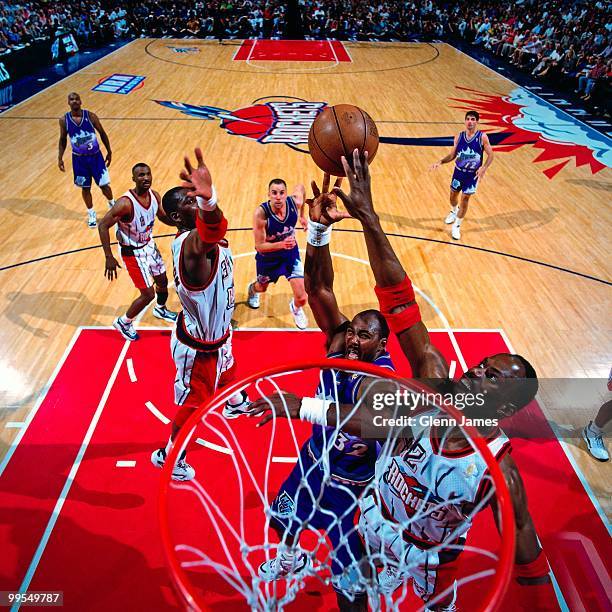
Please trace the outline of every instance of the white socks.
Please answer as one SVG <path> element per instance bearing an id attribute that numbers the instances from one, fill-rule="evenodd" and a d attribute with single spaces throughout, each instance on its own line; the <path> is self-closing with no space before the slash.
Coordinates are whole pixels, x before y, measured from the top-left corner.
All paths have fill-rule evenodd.
<path id="1" fill-rule="evenodd" d="M 115 204 L 115 200 L 113 199 L 109 200 L 108 199 L 108 204 L 109 208 L 112 208 Z"/>
<path id="2" fill-rule="evenodd" d="M 134 320 L 126 316 L 128 315 L 126 314 L 120 317 L 121 322 L 125 324 L 130 324 Z"/>
<path id="3" fill-rule="evenodd" d="M 463 220 L 462 218 L 457 217 L 455 221 L 454 222 L 454 226 L 456 227 L 460 227 Z"/>

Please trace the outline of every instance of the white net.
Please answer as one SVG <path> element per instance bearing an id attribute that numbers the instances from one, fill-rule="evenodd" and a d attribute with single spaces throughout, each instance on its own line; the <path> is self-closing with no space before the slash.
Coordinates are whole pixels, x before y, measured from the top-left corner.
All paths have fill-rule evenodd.
<path id="1" fill-rule="evenodd" d="M 452 610 L 458 596 L 474 610 L 484 607 L 503 580 L 502 546 L 489 512 L 485 521 L 476 516 L 499 491 L 487 467 L 492 458 L 483 456 L 482 446 L 466 434 L 464 448 L 446 453 L 448 429 L 433 419 L 450 417 L 444 408 L 436 407 L 414 419 L 409 429 L 392 428 L 384 438 L 361 440 L 344 432 L 345 423 L 379 392 L 400 394 L 405 400 L 420 393 L 413 383 L 370 376 L 362 383 L 367 388 L 338 426 L 315 430 L 308 423 L 277 417 L 262 427 L 257 427 L 258 418 L 224 419 L 223 405 L 236 386 L 215 398 L 209 406 L 203 407 L 195 428 L 181 431 L 176 447 L 188 449 L 188 460 L 197 471 L 194 481 L 164 483 L 162 528 L 168 535 L 168 553 L 175 579 L 193 607 L 235 606 L 257 610 L 277 610 L 335 606 L 335 591 L 350 601 L 367 598 L 371 608 L 412 609 L 442 605 Z M 360 376 L 363 367 L 356 363 L 352 370 L 322 370 L 312 366 L 243 380 L 241 386 L 252 398 L 270 398 L 281 391 L 312 397 L 317 389 L 337 403 L 344 403 L 339 381 Z M 487 444 L 495 452 L 505 441 L 501 438 Z M 479 525 L 467 537 L 473 522 Z"/>

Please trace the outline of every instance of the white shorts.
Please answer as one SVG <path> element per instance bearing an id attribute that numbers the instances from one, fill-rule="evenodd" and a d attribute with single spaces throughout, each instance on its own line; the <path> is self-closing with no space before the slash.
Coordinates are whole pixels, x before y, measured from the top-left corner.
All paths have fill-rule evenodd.
<path id="1" fill-rule="evenodd" d="M 174 327 L 171 339 L 171 350 L 176 369 L 176 375 L 174 383 L 174 391 L 175 403 L 179 405 L 198 406 L 212 397 L 220 384 L 227 384 L 231 379 L 235 364 L 232 349 L 232 336 L 231 329 L 228 339 L 219 350 L 208 353 L 196 350 L 184 344 L 178 338 Z"/>
<path id="2" fill-rule="evenodd" d="M 146 245 L 140 248 L 136 248 L 120 245 L 120 252 L 121 258 L 136 288 L 141 289 L 145 289 L 153 286 L 154 282 L 153 277 L 161 275 L 166 271 L 163 259 L 153 239 L 151 239 Z"/>
<path id="3" fill-rule="evenodd" d="M 386 519 L 382 514 L 373 495 L 368 495 L 359 500 L 360 513 L 358 527 L 363 538 L 367 556 L 374 564 L 391 565 L 397 567 L 399 574 L 405 574 L 406 579 L 412 578 L 414 590 L 418 596 L 427 601 L 446 591 L 454 601 L 455 595 L 454 585 L 456 573 L 456 559 L 457 555 L 453 555 L 453 563 L 440 558 L 442 553 L 437 550 L 424 550 L 404 540 L 401 526 Z"/>

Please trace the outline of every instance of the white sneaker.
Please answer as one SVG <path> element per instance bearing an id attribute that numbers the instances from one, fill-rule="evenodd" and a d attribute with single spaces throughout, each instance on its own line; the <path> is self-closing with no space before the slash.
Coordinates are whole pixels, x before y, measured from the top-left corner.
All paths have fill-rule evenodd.
<path id="1" fill-rule="evenodd" d="M 154 307 L 153 311 L 153 315 L 157 318 L 165 320 L 173 323 L 177 321 L 178 313 L 167 309 L 165 305 L 159 305 L 159 304 Z"/>
<path id="2" fill-rule="evenodd" d="M 246 415 L 250 413 L 250 407 L 251 403 L 246 392 L 241 390 L 242 397 L 242 401 L 238 404 L 232 404 L 228 401 L 226 401 L 224 408 L 222 412 L 223 416 L 227 419 L 235 419 L 243 415 Z"/>
<path id="3" fill-rule="evenodd" d="M 460 240 L 461 236 L 460 226 L 457 225 L 453 225 L 451 232 L 451 234 L 452 238 L 456 240 Z"/>
<path id="4" fill-rule="evenodd" d="M 172 479 L 176 481 L 187 481 L 192 480 L 195 476 L 195 469 L 191 466 L 183 459 L 176 462 L 172 474 Z M 166 453 L 164 448 L 159 448 L 151 454 L 151 461 L 154 466 L 161 468 L 165 465 L 166 457 Z"/>
<path id="5" fill-rule="evenodd" d="M 139 336 L 134 327 L 132 323 L 124 323 L 119 316 L 113 323 L 113 327 L 115 327 L 122 335 L 126 339 L 130 341 L 135 341 L 139 339 Z"/>
<path id="6" fill-rule="evenodd" d="M 399 572 L 398 567 L 388 564 L 378 575 L 378 588 L 379 592 L 388 595 L 390 595 L 403 585 L 409 575 L 405 572 Z"/>
<path id="7" fill-rule="evenodd" d="M 250 283 L 248 287 L 247 292 L 248 296 L 247 303 L 250 308 L 256 309 L 260 307 L 260 298 L 259 294 L 254 289 L 254 283 Z"/>
<path id="8" fill-rule="evenodd" d="M 298 575 L 307 571 L 311 566 L 311 559 L 304 553 L 300 553 L 295 555 L 289 556 L 285 552 L 280 552 L 277 556 L 261 564 L 258 571 L 259 576 L 266 582 L 276 581 L 289 575 Z"/>
<path id="9" fill-rule="evenodd" d="M 293 298 L 289 304 L 290 310 L 295 322 L 296 326 L 301 330 L 307 329 L 308 324 L 308 319 L 302 307 L 295 309 Z"/>
<path id="10" fill-rule="evenodd" d="M 97 225 L 97 218 L 96 211 L 93 209 L 89 209 L 88 212 L 88 227 L 91 228 L 95 228 Z"/>
<path id="11" fill-rule="evenodd" d="M 445 219 L 444 223 L 447 224 L 453 224 L 457 217 L 457 212 L 453 210 L 451 210 L 448 215 Z"/>
<path id="12" fill-rule="evenodd" d="M 602 435 L 594 433 L 590 430 L 591 421 L 582 431 L 582 435 L 586 443 L 588 452 L 598 461 L 605 462 L 609 461 L 609 454 L 604 443 Z"/>

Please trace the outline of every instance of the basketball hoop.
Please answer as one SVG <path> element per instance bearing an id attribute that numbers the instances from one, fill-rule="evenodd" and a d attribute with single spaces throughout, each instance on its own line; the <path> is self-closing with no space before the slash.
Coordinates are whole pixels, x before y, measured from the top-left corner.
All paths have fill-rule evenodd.
<path id="1" fill-rule="evenodd" d="M 247 606 L 254 610 L 281 610 L 292 601 L 299 602 L 302 590 L 319 588 L 324 595 L 330 592 L 329 568 L 335 553 L 323 534 L 304 523 L 299 544 L 313 560 L 312 570 L 304 575 L 287 577 L 275 582 L 265 582 L 258 575 L 258 566 L 275 555 L 276 541 L 269 528 L 271 504 L 280 485 L 299 459 L 300 447 L 309 436 L 312 426 L 307 423 L 276 417 L 266 425 L 256 429 L 258 418 L 243 417 L 229 421 L 221 415 L 225 401 L 234 393 L 245 388 L 252 400 L 269 396 L 281 390 L 312 397 L 323 369 L 368 375 L 368 384 L 392 384 L 403 392 L 418 394 L 431 391 L 418 382 L 404 379 L 392 372 L 364 362 L 340 359 L 321 359 L 307 362 L 281 365 L 246 377 L 221 391 L 194 413 L 180 431 L 163 468 L 158 501 L 162 542 L 174 585 L 189 610 L 206 610 L 215 604 Z M 471 536 L 461 555 L 469 561 L 470 571 L 457 576 L 455 588 L 473 590 L 478 601 L 470 602 L 471 610 L 492 611 L 499 607 L 510 581 L 514 557 L 514 519 L 510 497 L 501 469 L 482 436 L 471 426 L 460 427 L 473 450 L 487 465 L 488 495 L 469 519 L 495 495 L 499 511 L 500 543 L 487 541 L 488 548 L 471 545 Z M 196 479 L 186 482 L 171 481 L 172 467 L 180 454 L 189 445 L 189 461 L 196 470 Z M 393 609 L 416 609 L 408 602 L 405 583 L 400 596 L 386 597 L 385 603 Z M 461 412 L 447 404 L 436 408 L 461 423 Z M 453 532 L 437 548 L 443 552 L 453 548 Z M 329 463 L 323 455 L 317 466 L 329 478 Z M 390 453 L 392 439 L 382 446 L 381 454 Z M 377 587 L 373 584 L 367 591 L 371 602 Z M 341 422 L 332 434 L 337 436 L 342 426 Z M 194 443 L 202 448 L 196 452 L 191 449 Z M 375 480 L 366 487 L 376 490 Z"/>

